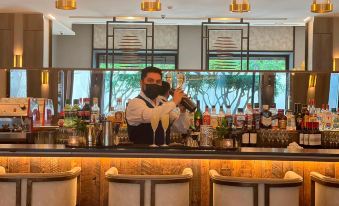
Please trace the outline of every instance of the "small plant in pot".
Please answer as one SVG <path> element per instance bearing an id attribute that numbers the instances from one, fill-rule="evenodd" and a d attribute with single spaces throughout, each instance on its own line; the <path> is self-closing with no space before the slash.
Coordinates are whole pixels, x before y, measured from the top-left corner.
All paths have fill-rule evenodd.
<path id="1" fill-rule="evenodd" d="M 231 133 L 232 129 L 228 124 L 227 120 L 225 119 L 224 118 L 221 124 L 221 125 L 216 128 L 217 138 L 215 140 L 215 146 L 218 148 L 227 148 L 226 145 L 226 140 L 230 139 L 229 137 Z"/>

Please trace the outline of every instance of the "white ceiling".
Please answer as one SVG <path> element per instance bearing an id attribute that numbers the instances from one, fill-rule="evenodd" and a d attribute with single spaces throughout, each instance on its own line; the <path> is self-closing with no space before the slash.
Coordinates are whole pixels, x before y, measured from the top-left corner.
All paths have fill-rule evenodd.
<path id="1" fill-rule="evenodd" d="M 264 21 L 263 20 L 251 21 L 260 24 L 264 24 L 269 25 L 273 24 L 284 25 L 298 25 L 302 24 L 304 19 L 309 16 L 315 16 L 310 11 L 310 5 L 313 0 L 249 0 L 252 7 L 252 11 L 248 13 L 236 14 L 229 12 L 228 7 L 232 0 L 162 0 L 163 10 L 160 12 L 141 12 L 140 5 L 141 0 L 77 0 L 78 9 L 73 11 L 56 10 L 54 0 L 0 0 L 0 12 L 40 12 L 46 15 L 50 14 L 56 17 L 56 20 L 68 26 L 75 23 L 102 23 L 114 16 L 141 16 L 150 17 L 151 19 L 155 18 L 156 23 L 169 24 L 200 24 L 201 21 L 209 17 L 232 17 L 255 18 L 278 18 Z M 339 14 L 339 0 L 333 0 L 335 11 L 328 15 L 333 16 Z M 161 19 L 161 15 L 166 15 L 166 19 Z M 168 9 L 168 6 L 172 6 L 174 9 Z"/>

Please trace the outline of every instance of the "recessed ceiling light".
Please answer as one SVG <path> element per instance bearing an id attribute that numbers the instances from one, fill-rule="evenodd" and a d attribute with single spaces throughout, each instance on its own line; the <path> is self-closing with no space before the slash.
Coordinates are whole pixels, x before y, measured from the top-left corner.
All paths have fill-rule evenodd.
<path id="1" fill-rule="evenodd" d="M 66 10 L 73 10 L 77 8 L 77 5 L 76 0 L 56 0 L 55 3 L 55 5 L 57 9 Z"/>

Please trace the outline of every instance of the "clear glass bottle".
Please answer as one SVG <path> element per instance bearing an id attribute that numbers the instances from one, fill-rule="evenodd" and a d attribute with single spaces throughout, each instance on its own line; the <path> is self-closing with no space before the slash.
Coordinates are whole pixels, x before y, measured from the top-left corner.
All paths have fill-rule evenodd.
<path id="1" fill-rule="evenodd" d="M 286 124 L 286 130 L 291 131 L 295 131 L 296 129 L 296 123 L 295 116 L 293 114 L 292 110 L 288 110 L 286 114 L 287 121 Z"/>
<path id="2" fill-rule="evenodd" d="M 254 124 L 253 121 L 253 109 L 251 103 L 248 103 L 246 107 L 245 113 L 246 119 L 247 130 L 248 129 L 250 132 L 252 129 Z"/>
<path id="3" fill-rule="evenodd" d="M 117 104 L 115 108 L 115 112 L 114 114 L 115 120 L 115 124 L 118 124 L 123 125 L 125 117 L 125 109 L 123 105 L 122 98 L 117 98 Z"/>
<path id="4" fill-rule="evenodd" d="M 98 105 L 98 98 L 93 98 L 93 106 L 91 108 L 91 123 L 99 123 L 100 121 L 100 109 Z"/>
<path id="5" fill-rule="evenodd" d="M 203 125 L 211 125 L 211 116 L 209 112 L 209 108 L 207 105 L 205 108 L 205 112 L 203 114 Z"/>
<path id="6" fill-rule="evenodd" d="M 213 105 L 212 108 L 211 114 L 211 118 L 210 122 L 211 126 L 215 129 L 218 125 L 218 116 L 217 114 L 215 105 Z"/>
<path id="7" fill-rule="evenodd" d="M 114 108 L 115 107 L 110 107 L 109 111 L 106 116 L 107 120 L 112 122 L 114 125 L 115 120 L 114 111 L 115 113 Z"/>
<path id="8" fill-rule="evenodd" d="M 229 105 L 226 106 L 225 118 L 227 122 L 228 127 L 231 128 L 233 127 L 233 117 L 231 109 L 231 106 Z"/>
<path id="9" fill-rule="evenodd" d="M 286 130 L 287 126 L 287 118 L 284 114 L 284 109 L 279 109 L 278 112 L 278 121 L 279 129 L 284 130 Z"/>
<path id="10" fill-rule="evenodd" d="M 333 119 L 332 117 L 333 121 L 333 125 L 332 123 L 333 127 L 333 130 L 338 131 L 339 131 L 339 108 L 337 111 L 334 107 L 333 112 Z"/>
<path id="11" fill-rule="evenodd" d="M 238 129 L 243 129 L 245 126 L 246 120 L 246 116 L 245 116 L 243 108 L 238 108 L 237 111 L 236 115 L 234 116 L 234 120 L 235 128 Z"/>
<path id="12" fill-rule="evenodd" d="M 255 103 L 254 106 L 253 113 L 253 117 L 254 121 L 253 122 L 253 127 L 256 129 L 254 130 L 258 130 L 260 129 L 261 115 L 260 107 L 259 103 Z"/>
<path id="13" fill-rule="evenodd" d="M 225 112 L 223 111 L 223 107 L 221 104 L 218 116 L 218 126 L 221 126 L 223 121 L 225 118 Z"/>
<path id="14" fill-rule="evenodd" d="M 270 108 L 269 110 L 272 114 L 272 129 L 279 129 L 278 113 L 278 110 L 276 109 L 276 105 L 277 104 L 273 103 Z"/>
<path id="15" fill-rule="evenodd" d="M 263 105 L 263 111 L 261 113 L 261 118 L 260 125 L 261 125 L 260 127 L 264 129 L 271 129 L 272 127 L 272 114 L 269 110 L 269 106 L 267 105 Z"/>
<path id="16" fill-rule="evenodd" d="M 333 112 L 329 111 L 329 107 L 327 104 L 326 109 L 323 114 L 323 129 L 329 131 L 327 130 L 331 130 L 332 128 L 332 122 L 333 124 L 332 117 L 332 113 Z"/>

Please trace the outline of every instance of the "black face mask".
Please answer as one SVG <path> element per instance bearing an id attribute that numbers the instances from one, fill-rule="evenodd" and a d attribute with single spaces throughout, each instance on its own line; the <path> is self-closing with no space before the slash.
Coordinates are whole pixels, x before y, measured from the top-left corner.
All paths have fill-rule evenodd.
<path id="1" fill-rule="evenodd" d="M 155 84 L 145 84 L 145 88 L 144 93 L 148 98 L 152 100 L 158 97 L 158 95 L 160 95 L 162 88 L 162 86 Z"/>

